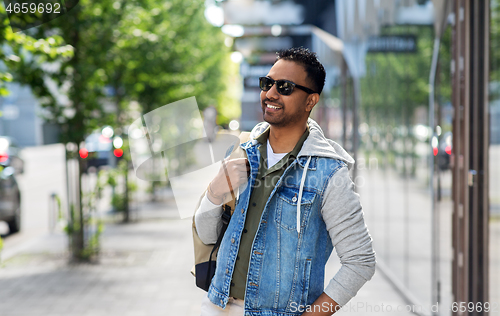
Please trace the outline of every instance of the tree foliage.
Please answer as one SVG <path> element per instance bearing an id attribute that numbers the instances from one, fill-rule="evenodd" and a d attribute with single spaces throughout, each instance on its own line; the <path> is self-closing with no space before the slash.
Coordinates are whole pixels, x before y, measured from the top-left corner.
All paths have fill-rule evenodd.
<path id="1" fill-rule="evenodd" d="M 70 58 L 56 60 L 55 56 L 40 66 L 45 69 L 42 76 L 31 68 L 17 71 L 16 80 L 30 85 L 45 111 L 45 119 L 60 126 L 62 142 L 80 145 L 88 134 L 105 124 L 124 128 L 141 114 L 180 99 L 195 96 L 201 109 L 211 105 L 218 107 L 225 90 L 226 75 L 224 64 L 228 55 L 220 29 L 212 26 L 205 20 L 204 13 L 205 8 L 203 0 L 186 1 L 182 0 L 159 1 L 147 0 L 104 0 L 98 1 L 80 0 L 78 4 L 62 16 L 29 31 L 43 47 L 43 51 L 48 52 L 45 43 L 56 45 L 64 42 L 71 46 L 73 54 Z M 82 203 L 81 176 L 79 172 L 78 177 L 80 193 L 72 206 L 73 221 L 74 256 L 82 258 L 85 248 L 84 232 L 87 225 L 85 215 L 89 208 Z M 73 158 L 78 159 L 81 172 L 85 169 L 82 160 L 72 152 Z"/>
<path id="2" fill-rule="evenodd" d="M 10 26 L 8 17 L 3 4 L 0 7 L 0 96 L 4 96 L 8 94 L 6 83 L 24 77 L 29 76 L 34 84 L 33 88 L 38 89 L 38 93 L 44 93 L 40 90 L 47 89 L 43 84 L 43 76 L 47 73 L 42 65 L 70 58 L 73 54 L 73 50 L 71 46 L 65 44 L 62 37 L 55 35 L 37 39 L 23 33 L 14 33 Z"/>
<path id="3" fill-rule="evenodd" d="M 61 125 L 64 142 L 81 142 L 87 134 L 103 124 L 116 125 L 126 125 L 130 118 L 130 104 L 138 104 L 144 113 L 171 102 L 195 95 L 201 108 L 211 105 L 217 106 L 220 96 L 225 90 L 223 74 L 223 63 L 227 55 L 220 29 L 210 26 L 204 17 L 204 2 L 200 0 L 190 1 L 175 0 L 163 2 L 148 0 L 105 0 L 98 2 L 82 1 L 65 15 L 39 27 L 37 35 L 41 38 L 55 32 L 75 49 L 74 57 L 61 63 L 59 68 L 49 76 L 59 92 L 39 91 L 38 96 L 47 101 L 42 104 L 47 109 L 48 119 Z M 58 93 L 69 98 L 57 97 Z M 137 110 L 132 113 L 138 115 Z"/>

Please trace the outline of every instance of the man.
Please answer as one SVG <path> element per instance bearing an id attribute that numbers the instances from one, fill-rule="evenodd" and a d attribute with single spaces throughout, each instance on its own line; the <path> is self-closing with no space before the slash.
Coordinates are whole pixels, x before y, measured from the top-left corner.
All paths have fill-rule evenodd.
<path id="1" fill-rule="evenodd" d="M 308 116 L 317 103 L 325 82 L 325 71 L 315 54 L 304 48 L 293 48 L 278 53 L 277 60 L 266 77 L 260 78 L 261 102 L 264 121 L 253 129 L 249 141 L 241 145 L 249 158 L 226 160 L 218 174 L 211 183 L 195 215 L 195 221 L 199 237 L 206 244 L 215 243 L 220 229 L 221 204 L 232 188 L 242 187 L 234 212 L 218 252 L 216 271 L 207 295 L 202 303 L 202 315 L 330 315 L 348 302 L 374 273 L 375 259 L 371 238 L 364 223 L 362 208 L 347 171 L 355 162 L 338 144 L 326 138 L 317 123 Z M 343 266 L 324 289 L 325 266 L 334 246 Z"/>

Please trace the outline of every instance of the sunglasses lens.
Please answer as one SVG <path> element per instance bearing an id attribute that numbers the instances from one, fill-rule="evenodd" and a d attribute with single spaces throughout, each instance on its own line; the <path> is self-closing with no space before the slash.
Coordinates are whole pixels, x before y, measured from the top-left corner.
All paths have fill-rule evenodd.
<path id="1" fill-rule="evenodd" d="M 270 78 L 265 77 L 261 77 L 260 79 L 259 77 L 259 84 L 260 88 L 262 91 L 266 91 L 270 90 L 274 83 Z"/>
<path id="2" fill-rule="evenodd" d="M 294 84 L 290 82 L 282 80 L 280 80 L 274 81 L 273 79 L 266 77 L 260 77 L 259 80 L 259 85 L 261 90 L 264 91 L 269 91 L 276 82 L 276 88 L 278 93 L 282 95 L 289 95 L 293 92 L 294 88 Z"/>
<path id="3" fill-rule="evenodd" d="M 293 86 L 290 82 L 284 81 L 278 81 L 276 82 L 277 86 L 277 92 L 283 95 L 290 95 L 293 91 L 294 87 Z"/>

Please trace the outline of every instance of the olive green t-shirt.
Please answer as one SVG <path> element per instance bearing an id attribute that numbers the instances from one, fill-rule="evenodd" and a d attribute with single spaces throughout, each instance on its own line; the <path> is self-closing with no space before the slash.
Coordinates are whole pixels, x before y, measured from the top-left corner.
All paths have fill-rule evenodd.
<path id="1" fill-rule="evenodd" d="M 278 162 L 269 169 L 267 167 L 267 141 L 269 134 L 269 127 L 260 135 L 255 139 L 262 145 L 258 148 L 261 154 L 259 168 L 256 179 L 250 198 L 243 232 L 241 239 L 231 283 L 230 296 L 243 300 L 245 295 L 246 283 L 250 257 L 250 253 L 260 222 L 263 211 L 267 201 L 276 184 L 283 174 L 285 170 L 296 158 L 305 140 L 309 134 L 309 127 L 307 127 L 304 133 L 297 143 L 293 150 L 286 155 Z"/>

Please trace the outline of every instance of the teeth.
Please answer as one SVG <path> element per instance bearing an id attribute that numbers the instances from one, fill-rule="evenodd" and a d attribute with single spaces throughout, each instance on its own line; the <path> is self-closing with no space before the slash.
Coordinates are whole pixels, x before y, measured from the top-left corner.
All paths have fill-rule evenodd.
<path id="1" fill-rule="evenodd" d="M 268 107 L 272 109 L 280 109 L 280 107 L 278 107 L 267 104 L 267 108 Z"/>

